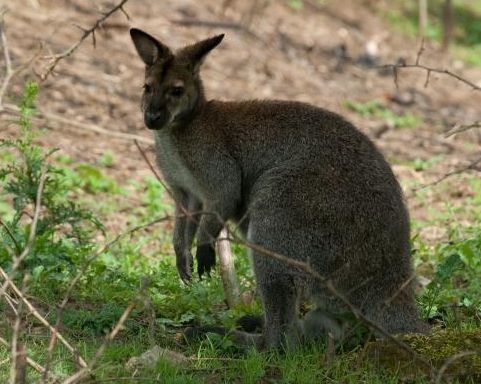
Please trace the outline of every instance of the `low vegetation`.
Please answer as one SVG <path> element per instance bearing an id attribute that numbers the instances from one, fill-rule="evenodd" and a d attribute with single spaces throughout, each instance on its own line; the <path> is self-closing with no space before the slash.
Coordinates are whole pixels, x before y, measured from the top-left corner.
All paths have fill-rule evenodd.
<path id="1" fill-rule="evenodd" d="M 419 383 L 429 381 L 424 371 L 404 370 L 401 365 L 387 365 L 367 351 L 386 346 L 366 348 L 361 344 L 351 350 L 335 355 L 322 344 L 308 345 L 297 351 L 284 353 L 245 351 L 237 349 L 228 337 L 214 335 L 189 345 L 184 344 L 178 333 L 186 326 L 196 324 L 221 324 L 232 327 L 236 319 L 245 314 L 259 314 L 262 309 L 257 298 L 250 300 L 255 288 L 246 250 L 234 244 L 236 267 L 245 299 L 237 308 L 227 309 L 219 276 L 215 273 L 211 278 L 185 286 L 179 281 L 170 244 L 169 214 L 173 213 L 173 207 L 161 185 L 152 176 L 140 182 L 120 184 L 108 176 L 108 169 L 117 161 L 114 154 L 104 154 L 93 164 L 76 164 L 66 155 L 58 155 L 55 148 L 44 148 L 35 143 L 43 132 L 32 124 L 38 85 L 29 82 L 20 105 L 21 116 L 18 122 L 19 136 L 15 139 L 0 142 L 0 213 L 2 220 L 0 228 L 0 265 L 19 287 L 24 286 L 24 294 L 51 324 L 58 324 L 60 332 L 71 342 L 86 361 L 94 361 L 93 372 L 98 381 L 113 380 L 174 383 L 232 382 L 256 383 L 261 382 L 310 383 L 318 381 L 392 383 L 413 375 Z M 445 213 L 430 216 L 427 220 L 413 222 L 413 249 L 416 269 L 426 283 L 418 293 L 419 309 L 424 319 L 440 330 L 456 336 L 455 346 L 441 360 L 431 349 L 441 350 L 445 337 L 433 337 L 433 348 L 430 337 L 405 339 L 410 345 L 440 366 L 450 356 L 462 351 L 464 341 L 475 350 L 481 324 L 481 229 L 478 224 L 481 213 L 479 180 L 468 178 L 473 193 L 461 207 L 452 207 L 447 202 Z M 76 371 L 75 356 L 60 343 L 49 351 L 50 331 L 31 316 L 27 316 L 18 338 L 27 346 L 29 356 L 43 365 L 48 361 L 52 373 L 57 377 L 64 377 Z M 153 365 L 132 370 L 125 364 L 131 357 L 139 355 L 155 344 L 180 352 L 189 359 L 181 364 L 162 359 Z M 347 102 L 346 106 L 363 115 L 385 118 L 399 118 L 377 102 L 362 104 Z M 434 224 L 448 229 L 446 240 L 434 245 L 424 241 L 419 234 L 423 227 Z M 102 355 L 96 356 L 98 349 L 131 302 L 133 307 L 118 336 L 106 346 Z M 7 301 L 2 301 L 2 336 L 9 340 L 13 329 L 8 326 L 16 317 Z M 9 348 L 0 345 L 0 381 L 7 382 L 9 375 Z M 106 223 L 118 211 L 128 216 L 128 225 L 108 232 Z M 475 382 L 481 375 L 480 362 L 473 356 L 469 374 L 458 378 L 462 382 Z M 12 260 L 30 245 L 30 250 L 16 272 L 12 272 Z M 39 195 L 41 207 L 35 237 L 29 240 Z M 456 218 L 467 215 L 474 224 L 463 225 Z M 29 370 L 30 383 L 40 376 Z M 82 276 L 72 288 L 72 283 L 77 275 Z M 25 275 L 29 276 L 28 285 L 22 282 Z M 68 296 L 60 311 L 58 306 Z M 137 204 L 130 202 L 135 195 Z M 14 294 L 10 300 L 19 300 Z"/>

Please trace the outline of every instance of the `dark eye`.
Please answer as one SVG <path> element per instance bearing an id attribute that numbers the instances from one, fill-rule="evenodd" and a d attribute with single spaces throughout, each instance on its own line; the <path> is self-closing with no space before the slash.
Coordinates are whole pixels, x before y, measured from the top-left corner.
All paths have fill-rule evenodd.
<path id="1" fill-rule="evenodd" d="M 175 97 L 179 97 L 183 95 L 184 93 L 184 87 L 178 86 L 174 86 L 176 87 L 172 87 L 171 92 L 170 90 L 171 95 Z"/>
<path id="2" fill-rule="evenodd" d="M 147 84 L 144 84 L 143 88 L 145 93 L 150 93 L 152 92 L 152 88 L 151 85 Z"/>

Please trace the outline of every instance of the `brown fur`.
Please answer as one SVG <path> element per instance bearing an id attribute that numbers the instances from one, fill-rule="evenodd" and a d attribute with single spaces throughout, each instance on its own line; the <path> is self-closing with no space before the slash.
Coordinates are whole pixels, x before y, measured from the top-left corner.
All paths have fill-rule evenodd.
<path id="1" fill-rule="evenodd" d="M 193 261 L 191 250 L 193 240 L 197 232 L 197 261 L 199 275 L 209 271 L 215 264 L 213 244 L 225 222 L 229 220 L 240 223 L 240 230 L 249 241 L 271 250 L 308 263 L 319 273 L 330 277 L 338 290 L 344 294 L 373 321 L 393 333 L 415 331 L 424 328 L 418 319 L 411 282 L 403 285 L 412 278 L 409 241 L 409 220 L 400 187 L 385 159 L 368 138 L 339 115 L 304 103 L 272 100 L 264 101 L 225 102 L 206 100 L 199 75 L 199 67 L 204 58 L 222 39 L 223 35 L 204 40 L 173 53 L 170 49 L 146 33 L 133 29 L 131 35 L 140 56 L 146 64 L 146 88 L 142 104 L 146 125 L 155 131 L 157 159 L 166 181 L 175 193 L 176 201 L 193 212 L 201 210 L 214 214 L 202 214 L 198 228 L 194 221 L 181 217 L 177 218 L 174 233 L 174 244 L 180 276 L 186 281 L 190 280 Z M 264 306 L 266 318 L 263 341 L 269 348 L 296 339 L 298 332 L 320 334 L 334 327 L 330 316 L 346 309 L 307 275 L 253 251 L 253 265 Z M 301 291 L 308 291 L 318 306 L 306 319 L 319 319 L 306 324 L 299 323 L 296 310 Z"/>

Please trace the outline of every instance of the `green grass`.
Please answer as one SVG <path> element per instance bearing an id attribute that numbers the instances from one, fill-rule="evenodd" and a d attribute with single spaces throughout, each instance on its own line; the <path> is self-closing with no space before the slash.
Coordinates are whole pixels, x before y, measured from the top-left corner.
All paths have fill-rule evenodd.
<path id="1" fill-rule="evenodd" d="M 306 345 L 298 350 L 282 353 L 239 350 L 230 339 L 214 335 L 190 345 L 179 343 L 176 334 L 189 324 L 222 324 L 231 328 L 241 315 L 263 313 L 258 299 L 228 310 L 225 305 L 222 285 L 218 274 L 185 287 L 178 278 L 171 246 L 171 228 L 159 224 L 121 238 L 93 261 L 71 293 L 71 298 L 61 314 L 61 333 L 74 344 L 84 358 L 89 362 L 130 301 L 136 304 L 118 337 L 108 345 L 103 355 L 95 361 L 94 375 L 98 382 L 193 383 L 302 383 L 325 382 L 360 383 L 397 383 L 407 374 L 402 369 L 377 366 L 376 362 L 362 357 L 360 348 L 340 354 L 328 365 L 324 343 Z M 67 155 L 48 155 L 51 150 L 37 146 L 28 119 L 34 112 L 34 94 L 26 104 L 23 134 L 15 141 L 4 142 L 0 148 L 0 211 L 22 249 L 28 236 L 30 221 L 26 218 L 17 219 L 20 211 L 29 210 L 37 190 L 40 170 L 47 164 L 50 179 L 46 183 L 41 220 L 42 226 L 31 253 L 15 278 L 20 285 L 23 273 L 31 276 L 27 294 L 52 324 L 58 321 L 56 307 L 64 296 L 69 283 L 90 256 L 103 242 L 128 229 L 123 227 L 112 233 L 107 232 L 104 223 L 121 209 L 128 216 L 129 228 L 173 212 L 173 207 L 164 190 L 153 177 L 123 184 L 112 179 L 108 171 L 117 161 L 114 154 L 104 155 L 91 163 L 77 163 Z M 481 263 L 479 257 L 481 251 L 481 182 L 477 177 L 460 178 L 474 191 L 461 205 L 446 204 L 442 212 L 434 212 L 425 222 L 413 221 L 414 262 L 431 282 L 418 296 L 420 310 L 424 317 L 450 329 L 475 330 L 481 327 Z M 180 352 L 192 359 L 189 364 L 177 364 L 161 361 L 152 367 L 130 370 L 126 366 L 127 361 L 150 348 L 154 344 Z M 50 333 L 29 315 L 21 338 L 31 357 L 42 364 L 46 362 Z M 255 291 L 255 284 L 246 250 L 241 246 L 233 245 L 236 266 L 242 291 Z M 75 372 L 74 358 L 59 342 L 52 356 L 52 372 L 64 377 Z M 439 244 L 429 244 L 416 234 L 426 225 L 438 225 L 448 227 L 449 239 Z M 386 109 L 379 102 L 351 103 L 348 107 L 367 117 L 385 118 Z M 11 251 L 16 247 L 4 228 L 0 228 L 0 265 L 8 271 L 11 266 Z M 10 340 L 12 312 L 2 303 L 1 336 Z M 9 350 L 2 346 L 0 352 L 0 382 L 7 382 L 9 375 Z M 411 163 L 420 173 L 443 159 L 433 159 Z M 76 201 L 66 213 L 58 208 L 66 201 Z M 39 376 L 29 369 L 29 382 L 34 382 Z M 467 226 L 460 223 L 461 216 L 474 224 Z M 420 376 L 414 383 L 428 382 Z M 140 203 L 132 208 L 133 196 Z"/>
<path id="2" fill-rule="evenodd" d="M 419 116 L 409 112 L 398 114 L 393 111 L 384 105 L 378 100 L 371 100 L 364 103 L 352 101 L 353 100 L 345 100 L 343 106 L 347 109 L 353 111 L 365 118 L 374 119 L 379 119 L 383 121 L 387 124 L 395 128 L 403 129 L 404 128 L 415 128 L 421 124 L 423 120 Z"/>
<path id="3" fill-rule="evenodd" d="M 454 29 L 452 45 L 452 50 L 455 55 L 470 64 L 476 66 L 481 66 L 481 3 L 476 1 L 464 0 L 454 0 Z M 392 2 L 384 13 L 385 18 L 393 28 L 415 38 L 418 34 L 418 15 L 417 2 L 413 1 L 403 1 L 397 0 Z M 429 20 L 426 31 L 426 37 L 437 42 L 441 42 L 443 37 L 442 22 L 442 6 L 445 1 L 439 0 L 429 1 Z"/>

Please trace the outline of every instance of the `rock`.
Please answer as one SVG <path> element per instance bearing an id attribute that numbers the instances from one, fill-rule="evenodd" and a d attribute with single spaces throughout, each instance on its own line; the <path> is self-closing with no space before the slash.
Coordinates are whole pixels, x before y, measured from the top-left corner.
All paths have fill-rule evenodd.
<path id="1" fill-rule="evenodd" d="M 190 359 L 184 355 L 180 353 L 164 348 L 162 348 L 156 345 L 154 347 L 148 350 L 137 357 L 133 357 L 129 359 L 126 365 L 128 369 L 132 369 L 142 367 L 147 367 L 154 366 L 159 360 L 163 359 L 174 365 L 180 365 L 184 366 L 190 363 Z"/>

